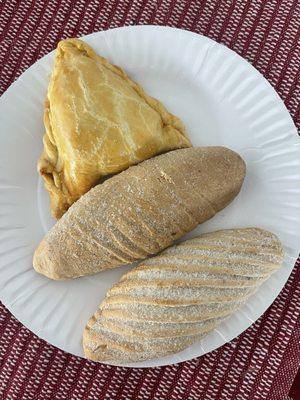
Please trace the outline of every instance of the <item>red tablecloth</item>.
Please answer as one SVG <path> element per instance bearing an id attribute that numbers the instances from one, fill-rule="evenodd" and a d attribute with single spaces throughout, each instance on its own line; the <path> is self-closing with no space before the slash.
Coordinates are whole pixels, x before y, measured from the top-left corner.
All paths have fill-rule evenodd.
<path id="1" fill-rule="evenodd" d="M 17 321 L 4 307 L 0 306 L 0 399 L 158 399 L 186 399 L 285 400 L 297 371 L 300 360 L 300 329 L 299 322 L 300 302 L 299 271 L 295 268 L 287 284 L 272 306 L 254 325 L 236 339 L 213 352 L 198 359 L 176 365 L 150 369 L 131 369 L 95 364 L 63 352 L 39 339 Z M 32 1 L 0 0 L 0 93 L 6 90 L 13 80 L 35 61 L 55 47 L 59 39 L 84 35 L 91 32 L 131 24 L 155 24 L 175 26 L 201 33 L 227 45 L 251 62 L 274 86 L 284 101 L 298 127 L 300 123 L 300 84 L 299 80 L 300 64 L 300 0 L 205 0 L 199 1 L 151 0 L 81 1 L 61 0 Z"/>

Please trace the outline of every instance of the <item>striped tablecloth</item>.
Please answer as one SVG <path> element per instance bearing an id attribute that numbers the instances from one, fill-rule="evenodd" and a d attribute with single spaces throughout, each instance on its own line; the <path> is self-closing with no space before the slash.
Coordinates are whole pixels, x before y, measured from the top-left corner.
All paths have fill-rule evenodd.
<path id="1" fill-rule="evenodd" d="M 282 400 L 286 399 L 300 362 L 300 328 L 299 320 L 300 302 L 299 271 L 295 268 L 289 281 L 269 310 L 248 330 L 228 344 L 200 358 L 176 365 L 149 369 L 135 369 L 107 366 L 86 361 L 57 349 L 38 338 L 16 320 L 2 304 L 0 308 L 0 399 L 149 399 L 186 399 Z M 284 101 L 298 127 L 300 126 L 300 32 L 300 0 L 203 0 L 199 1 L 151 0 L 95 0 L 91 1 L 51 0 L 0 0 L 0 90 L 1 94 L 28 67 L 39 58 L 53 49 L 61 38 L 80 36 L 96 31 L 125 25 L 142 24 L 157 24 L 178 27 L 203 34 L 230 47 L 252 63 L 273 85 Z"/>

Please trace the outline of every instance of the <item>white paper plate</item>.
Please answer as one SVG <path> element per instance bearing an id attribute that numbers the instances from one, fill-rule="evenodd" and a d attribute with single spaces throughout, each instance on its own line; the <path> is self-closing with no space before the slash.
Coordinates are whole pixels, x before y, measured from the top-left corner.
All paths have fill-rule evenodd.
<path id="1" fill-rule="evenodd" d="M 268 229 L 278 235 L 285 246 L 286 258 L 283 267 L 264 284 L 242 309 L 224 322 L 203 340 L 178 354 L 164 358 L 129 365 L 143 367 L 164 365 L 184 361 L 211 351 L 240 334 L 258 318 L 274 300 L 285 283 L 294 265 L 299 249 L 300 224 L 300 144 L 295 127 L 282 101 L 266 80 L 253 67 L 231 50 L 203 36 L 172 28 L 148 26 L 140 26 L 115 29 L 92 34 L 83 38 L 98 52 L 114 63 L 121 66 L 152 95 L 163 101 L 170 111 L 182 118 L 194 145 L 224 145 L 239 152 L 247 162 L 247 176 L 241 192 L 235 201 L 211 220 L 201 225 L 192 234 L 226 228 L 256 226 Z M 75 355 L 83 356 L 81 344 L 82 332 L 86 322 L 104 296 L 106 291 L 130 267 L 124 267 L 72 281 L 55 282 L 35 273 L 32 267 L 33 251 L 45 233 L 53 223 L 49 211 L 48 196 L 36 171 L 36 163 L 42 149 L 43 121 L 43 104 L 54 55 L 53 51 L 28 69 L 8 90 L 0 99 L 0 285 L 1 300 L 21 322 L 40 337 L 52 344 Z"/>

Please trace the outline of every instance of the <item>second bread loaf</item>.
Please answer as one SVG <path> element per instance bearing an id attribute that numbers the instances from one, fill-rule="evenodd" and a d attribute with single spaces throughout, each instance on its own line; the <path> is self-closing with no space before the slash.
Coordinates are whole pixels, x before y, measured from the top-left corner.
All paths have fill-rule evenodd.
<path id="1" fill-rule="evenodd" d="M 139 164 L 107 180 L 90 191 L 79 199 L 47 234 L 36 251 L 34 257 L 34 269 L 52 279 L 66 279 L 94 273 L 148 257 L 171 245 L 174 241 L 193 229 L 200 223 L 212 217 L 234 199 L 240 190 L 245 174 L 245 163 L 238 154 L 224 147 L 200 147 L 173 151 L 156 157 Z"/>
<path id="2" fill-rule="evenodd" d="M 180 351 L 199 340 L 212 330 L 226 317 L 236 311 L 281 264 L 283 259 L 283 250 L 278 238 L 270 232 L 257 228 L 245 228 L 219 231 L 205 234 L 167 249 L 158 256 L 146 260 L 123 276 L 108 292 L 96 313 L 91 317 L 84 331 L 83 340 L 85 355 L 92 360 L 123 363 L 160 357 Z"/>

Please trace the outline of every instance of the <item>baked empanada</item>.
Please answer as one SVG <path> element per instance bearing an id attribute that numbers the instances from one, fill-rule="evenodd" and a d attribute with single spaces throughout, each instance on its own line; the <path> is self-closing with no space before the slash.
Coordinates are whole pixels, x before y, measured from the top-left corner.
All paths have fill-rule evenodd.
<path id="1" fill-rule="evenodd" d="M 57 47 L 54 68 L 48 89 L 44 118 L 46 132 L 44 136 L 44 150 L 38 163 L 38 169 L 43 177 L 51 199 L 51 209 L 54 217 L 60 218 L 69 206 L 104 177 L 114 174 L 155 155 L 174 149 L 191 146 L 182 123 L 178 118 L 168 112 L 159 101 L 147 95 L 139 85 L 130 79 L 122 69 L 109 63 L 105 58 L 99 56 L 85 43 L 77 39 L 69 39 L 60 42 Z"/>

